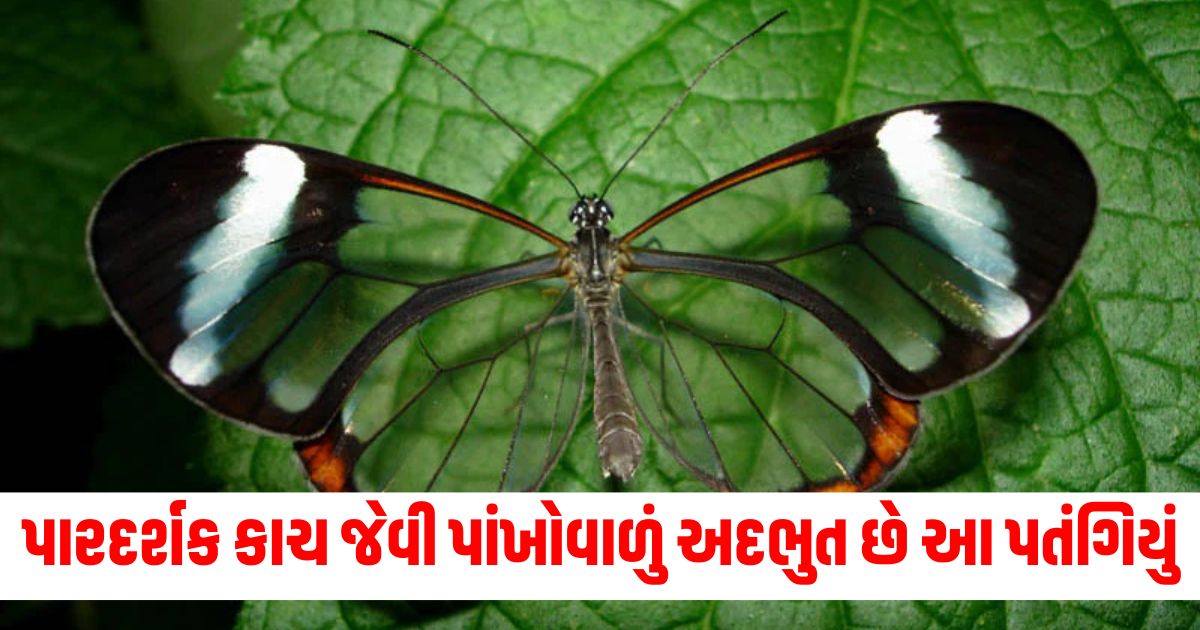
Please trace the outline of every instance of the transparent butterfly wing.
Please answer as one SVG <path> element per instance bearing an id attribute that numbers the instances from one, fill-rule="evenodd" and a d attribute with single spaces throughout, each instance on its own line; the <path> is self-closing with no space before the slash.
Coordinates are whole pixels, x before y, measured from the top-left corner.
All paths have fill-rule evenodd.
<path id="1" fill-rule="evenodd" d="M 573 305 L 573 294 L 558 281 L 529 283 L 495 290 L 438 311 L 397 338 L 372 364 L 355 385 L 334 423 L 320 438 L 297 446 L 317 486 L 328 489 L 354 488 L 366 491 L 458 491 L 531 490 L 539 487 L 559 457 L 581 413 L 589 368 L 587 338 Z"/>
<path id="2" fill-rule="evenodd" d="M 993 366 L 1041 320 L 1066 283 L 1090 231 L 1096 208 L 1095 181 L 1078 148 L 1060 131 L 1030 112 L 988 103 L 934 103 L 872 116 L 793 146 L 717 180 L 680 199 L 625 235 L 629 293 L 643 305 L 643 327 L 658 325 L 664 342 L 691 358 L 655 368 L 643 363 L 644 381 L 670 383 L 657 397 L 687 400 L 684 383 L 696 402 L 668 427 L 665 418 L 648 421 L 657 432 L 691 435 L 667 441 L 684 465 L 705 472 L 714 488 L 733 478 L 735 487 L 868 487 L 878 482 L 906 450 L 917 421 L 914 400 L 954 385 Z M 748 475 L 734 460 L 749 449 L 771 474 Z M 640 406 L 653 408 L 653 392 L 642 391 Z M 631 322 L 639 320 L 630 299 L 624 300 Z M 758 435 L 730 437 L 757 424 Z M 695 324 L 701 316 L 716 318 L 709 327 Z"/>
<path id="3" fill-rule="evenodd" d="M 623 293 L 622 348 L 631 385 L 641 415 L 654 438 L 695 475 L 713 489 L 757 491 L 869 488 L 882 482 L 901 459 L 917 425 L 916 405 L 888 395 L 850 350 L 806 309 L 741 284 L 688 275 L 640 274 L 630 278 Z"/>

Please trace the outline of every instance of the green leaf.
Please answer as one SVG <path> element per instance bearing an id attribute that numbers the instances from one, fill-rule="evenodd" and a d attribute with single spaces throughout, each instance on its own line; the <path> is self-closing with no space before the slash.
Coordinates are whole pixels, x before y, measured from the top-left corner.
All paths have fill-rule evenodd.
<path id="1" fill-rule="evenodd" d="M 326 4 L 249 0 L 246 6 L 248 44 L 226 79 L 224 96 L 256 134 L 320 146 L 416 174 L 495 202 L 562 234 L 571 194 L 563 182 L 443 74 L 362 32 L 374 27 L 415 42 L 457 70 L 589 190 L 605 180 L 706 60 L 781 7 L 792 13 L 712 72 L 611 193 L 620 231 L 686 190 L 792 142 L 870 113 L 926 100 L 976 98 L 1010 103 L 1038 112 L 1066 130 L 1084 148 L 1101 184 L 1102 213 L 1077 277 L 1048 321 L 1009 361 L 989 375 L 927 403 L 924 431 L 894 488 L 914 490 L 1195 491 L 1200 488 L 1200 348 L 1196 251 L 1200 251 L 1200 131 L 1196 62 L 1200 9 L 1196 3 L 993 0 L 884 2 L 837 0 L 825 3 L 631 2 L 448 3 L 376 2 Z M 1189 626 L 1198 622 L 1195 605 L 1174 603 L 738 603 L 720 604 L 495 603 L 455 622 L 504 621 L 516 626 L 535 625 L 551 614 L 578 626 L 695 624 L 739 627 L 802 623 L 825 626 Z M 548 485 L 549 489 L 600 489 L 592 432 L 581 428 Z M 297 606 L 333 625 L 352 625 L 342 605 L 248 605 L 242 622 L 285 625 Z M 651 453 L 638 479 L 641 488 L 674 488 L 684 477 L 668 458 Z"/>
<path id="2" fill-rule="evenodd" d="M 240 127 L 241 123 L 236 116 L 213 97 L 222 80 L 227 65 L 240 48 L 243 40 L 240 28 L 240 0 L 143 0 L 142 5 L 148 39 L 171 68 L 174 81 L 182 97 L 202 114 L 213 130 L 222 135 L 233 135 Z"/>
<path id="3" fill-rule="evenodd" d="M 802 4 L 710 75 L 612 191 L 619 231 L 691 188 L 783 145 L 869 113 L 925 100 L 983 97 L 1038 111 L 1067 130 L 1083 146 L 1101 181 L 1103 209 L 1079 275 L 1048 322 L 1000 370 L 927 404 L 926 427 L 896 488 L 978 490 L 1192 490 L 1200 486 L 1197 367 L 1195 258 L 1200 187 L 1195 178 L 1200 140 L 1187 108 L 1187 75 L 1167 71 L 1165 54 L 1191 54 L 1162 28 L 1200 21 L 1200 10 L 1116 7 L 1082 3 L 905 3 L 836 2 L 820 8 Z M 488 199 L 564 234 L 571 192 L 554 173 L 438 70 L 363 32 L 376 27 L 418 43 L 458 70 L 589 189 L 600 185 L 706 60 L 778 8 L 698 2 L 672 8 L 656 3 L 623 3 L 620 8 L 547 2 L 534 11 L 518 6 L 463 3 L 441 8 L 400 2 L 354 7 L 250 1 L 246 8 L 249 42 L 227 77 L 223 95 L 257 134 L 312 144 L 401 169 Z M 581 430 L 548 487 L 558 489 L 600 488 L 590 434 Z M 674 487 L 682 474 L 667 457 L 654 457 L 644 487 Z"/>
<path id="4" fill-rule="evenodd" d="M 4 3 L 0 10 L 0 73 L 4 78 L 0 101 L 0 188 L 5 192 L 0 200 L 0 347 L 27 344 L 37 322 L 60 326 L 103 321 L 107 313 L 85 259 L 84 228 L 90 209 L 109 180 L 133 159 L 152 148 L 198 133 L 198 127 L 187 119 L 171 94 L 156 61 L 145 53 L 137 30 L 113 10 L 109 2 L 71 0 L 60 2 Z"/>
<path id="5" fill-rule="evenodd" d="M 238 617 L 236 627 L 242 630 L 264 630 L 293 628 L 366 629 L 395 627 L 399 625 L 434 629 L 449 628 L 478 627 L 481 621 L 498 618 L 489 606 L 476 606 L 470 603 L 438 602 L 387 603 L 383 602 L 284 602 L 247 602 Z M 494 627 L 494 622 L 485 627 Z"/>
<path id="6" fill-rule="evenodd" d="M 1007 627 L 1080 628 L 1124 628 L 1142 625 L 1152 628 L 1188 628 L 1200 622 L 1200 606 L 1193 602 L 881 602 L 693 602 L 666 601 L 660 602 L 497 602 L 471 606 L 459 603 L 261 602 L 246 603 L 236 625 L 241 630 L 265 630 L 296 627 L 359 628 L 421 627 L 426 628 L 545 628 L 547 619 L 554 619 L 554 626 L 586 629 L 633 628 L 656 629 L 681 628 L 717 628 L 742 629 L 800 627 L 842 628 L 875 627 L 924 629 L 929 627 L 990 629 Z"/>
<path id="7" fill-rule="evenodd" d="M 1195 5 L 1191 2 L 1170 3 L 1146 1 L 1113 3 L 1115 16 L 1120 28 L 1120 36 L 1128 41 L 1134 52 L 1156 81 L 1161 82 L 1162 89 L 1178 102 L 1193 124 L 1200 122 L 1200 75 L 1195 71 L 1200 62 L 1200 22 L 1197 18 Z M 1193 126 L 1191 133 L 1193 139 L 1198 139 Z"/>

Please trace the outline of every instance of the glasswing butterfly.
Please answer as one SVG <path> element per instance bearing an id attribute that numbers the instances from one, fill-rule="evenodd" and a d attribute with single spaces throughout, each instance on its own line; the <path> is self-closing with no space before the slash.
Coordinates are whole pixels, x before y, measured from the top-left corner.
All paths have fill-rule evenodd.
<path id="1" fill-rule="evenodd" d="M 707 72 L 780 13 L 710 61 L 597 195 L 583 195 L 566 173 L 453 72 L 420 50 L 385 35 L 445 71 L 570 183 L 576 200 L 566 216 L 575 231 L 570 241 L 481 199 L 386 168 L 304 146 L 256 139 L 205 139 L 159 150 L 134 164 L 111 185 L 94 212 L 88 238 L 93 266 L 116 318 L 148 359 L 181 391 L 216 414 L 295 440 L 312 484 L 323 490 L 530 490 L 539 488 L 560 457 L 590 397 L 603 475 L 629 481 L 642 459 L 649 438 L 704 484 L 718 490 L 858 490 L 878 487 L 901 462 L 919 425 L 918 400 L 992 368 L 1041 321 L 1069 279 L 1091 229 L 1097 206 L 1096 184 L 1081 150 L 1052 124 L 1025 110 L 983 102 L 936 102 L 873 115 L 785 148 L 689 192 L 620 236 L 611 232 L 607 190 Z"/>

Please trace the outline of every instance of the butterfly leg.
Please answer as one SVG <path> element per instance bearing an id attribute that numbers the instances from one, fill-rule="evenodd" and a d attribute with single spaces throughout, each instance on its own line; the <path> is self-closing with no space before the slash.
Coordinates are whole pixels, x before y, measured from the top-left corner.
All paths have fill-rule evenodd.
<path id="1" fill-rule="evenodd" d="M 641 328 L 635 324 L 626 320 L 618 315 L 614 315 L 614 322 L 622 326 L 627 330 L 639 337 L 650 341 L 660 346 L 664 343 L 661 338 Z"/>
<path id="2" fill-rule="evenodd" d="M 573 321 L 578 318 L 578 314 L 574 312 L 566 312 L 552 317 L 543 322 L 536 322 L 528 324 L 524 327 L 524 332 L 527 333 L 526 338 L 526 342 L 528 342 L 528 334 L 539 328 L 545 328 L 554 326 Z"/>
<path id="3" fill-rule="evenodd" d="M 651 249 L 666 250 L 661 240 L 657 236 L 653 236 L 645 242 L 645 248 Z"/>
<path id="4" fill-rule="evenodd" d="M 668 388 L 668 378 L 670 361 L 668 357 L 669 351 L 667 342 L 662 336 L 649 331 L 628 320 L 624 315 L 623 309 L 619 309 L 614 315 L 614 321 L 635 337 L 646 340 L 658 348 L 657 368 L 653 372 L 657 374 L 659 391 L 665 392 Z M 664 418 L 665 426 L 672 427 L 672 420 L 683 417 L 690 411 L 677 408 L 675 400 L 670 397 L 665 397 L 659 402 L 667 413 Z M 699 415 L 699 409 L 694 411 Z"/>
<path id="5" fill-rule="evenodd" d="M 533 334 L 537 332 L 539 336 L 541 331 L 564 324 L 578 321 L 579 315 L 576 311 L 569 311 L 552 316 L 542 321 L 534 322 L 527 324 L 523 327 L 523 342 L 530 356 L 536 356 L 536 352 L 530 339 L 538 335 Z"/>

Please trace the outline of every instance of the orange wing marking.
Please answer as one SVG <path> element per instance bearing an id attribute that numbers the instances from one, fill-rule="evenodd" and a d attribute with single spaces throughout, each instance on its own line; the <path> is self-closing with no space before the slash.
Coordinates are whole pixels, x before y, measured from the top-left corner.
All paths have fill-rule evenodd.
<path id="1" fill-rule="evenodd" d="M 869 490 L 881 483 L 900 462 L 909 449 L 919 423 L 919 404 L 914 401 L 908 401 L 880 392 L 876 401 L 881 413 L 863 429 L 867 450 L 853 480 L 840 480 L 814 486 L 811 490 L 829 492 L 849 492 Z M 859 411 L 875 415 L 869 408 Z"/>
<path id="2" fill-rule="evenodd" d="M 314 487 L 323 492 L 346 492 L 355 490 L 350 474 L 353 464 L 349 446 L 353 443 L 354 438 L 344 434 L 340 423 L 334 422 L 323 434 L 313 440 L 296 443 L 295 449 L 303 464 Z"/>
<path id="3" fill-rule="evenodd" d="M 566 251 L 568 246 L 566 242 L 536 225 L 515 215 L 468 196 L 453 193 L 449 191 L 425 186 L 416 183 L 368 174 L 362 174 L 359 180 L 368 185 L 406 192 L 436 199 L 477 211 L 532 233 L 554 245 L 561 251 Z"/>
<path id="4" fill-rule="evenodd" d="M 712 195 L 756 177 L 815 157 L 825 152 L 821 147 L 809 150 L 772 157 L 734 172 L 692 192 L 657 213 L 620 238 L 620 243 L 628 244 L 659 223 L 688 207 Z"/>

